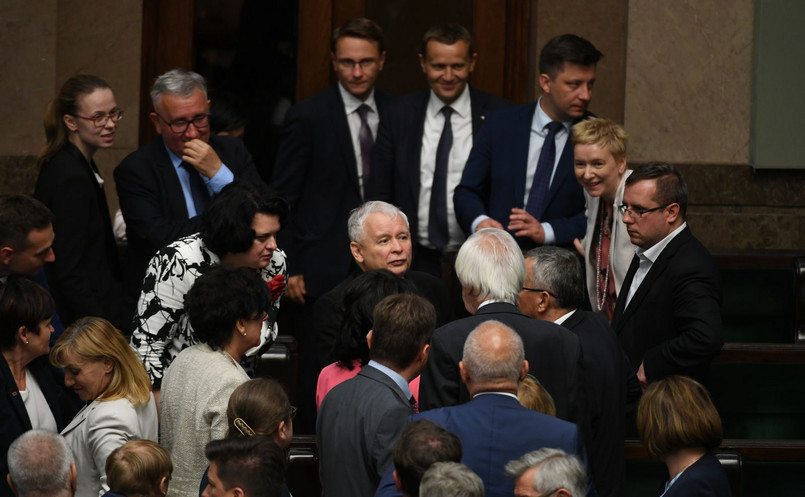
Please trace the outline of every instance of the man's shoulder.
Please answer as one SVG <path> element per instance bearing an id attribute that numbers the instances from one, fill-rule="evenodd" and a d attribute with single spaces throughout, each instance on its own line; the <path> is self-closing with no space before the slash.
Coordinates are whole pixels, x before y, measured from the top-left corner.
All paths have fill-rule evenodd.
<path id="1" fill-rule="evenodd" d="M 318 116 L 325 112 L 329 113 L 334 106 L 340 106 L 343 110 L 343 103 L 336 83 L 328 86 L 322 90 L 300 101 L 290 108 L 288 112 L 289 116 L 303 117 L 310 116 Z"/>
<path id="2" fill-rule="evenodd" d="M 663 250 L 659 257 L 668 257 L 670 266 L 677 270 L 684 272 L 693 271 L 702 271 L 706 273 L 718 273 L 717 267 L 710 251 L 693 235 L 689 226 L 683 230 L 673 239 L 669 243 Z"/>
<path id="3" fill-rule="evenodd" d="M 157 136 L 150 142 L 138 148 L 126 156 L 115 170 L 116 175 L 120 169 L 125 170 L 131 168 L 140 168 L 143 164 L 152 165 L 161 160 L 169 161 L 169 157 L 165 148 L 161 136 Z"/>
<path id="4" fill-rule="evenodd" d="M 488 110 L 503 109 L 517 106 L 513 102 L 497 95 L 480 90 L 470 86 L 470 97 L 473 104 L 479 104 L 483 106 Z"/>

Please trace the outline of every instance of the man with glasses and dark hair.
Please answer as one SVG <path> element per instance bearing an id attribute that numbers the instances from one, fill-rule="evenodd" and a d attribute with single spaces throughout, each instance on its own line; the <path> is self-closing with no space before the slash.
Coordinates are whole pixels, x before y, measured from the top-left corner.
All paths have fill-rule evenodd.
<path id="1" fill-rule="evenodd" d="M 689 376 L 701 382 L 706 379 L 710 363 L 723 345 L 721 314 L 721 289 L 718 271 L 709 252 L 692 234 L 685 221 L 688 194 L 685 182 L 677 169 L 668 163 L 653 162 L 635 170 L 626 182 L 621 213 L 632 243 L 638 247 L 624 282 L 614 313 L 612 325 L 643 388 L 652 381 L 674 374 Z"/>
<path id="2" fill-rule="evenodd" d="M 125 221 L 128 242 L 125 281 L 127 297 L 131 307 L 140 290 L 147 263 L 157 250 L 179 238 L 197 232 L 200 226 L 201 215 L 210 199 L 235 178 L 243 178 L 254 182 L 261 181 L 250 155 L 241 140 L 231 137 L 211 135 L 209 122 L 210 108 L 205 80 L 200 74 L 180 69 L 175 69 L 158 76 L 150 93 L 154 109 L 150 117 L 160 137 L 126 157 L 115 170 L 114 174 L 120 205 Z"/>

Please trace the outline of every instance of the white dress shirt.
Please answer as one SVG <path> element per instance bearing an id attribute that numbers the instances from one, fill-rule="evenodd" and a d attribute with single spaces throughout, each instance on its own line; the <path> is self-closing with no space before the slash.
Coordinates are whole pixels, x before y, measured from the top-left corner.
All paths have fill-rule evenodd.
<path id="1" fill-rule="evenodd" d="M 631 285 L 629 289 L 624 307 L 628 307 L 629 303 L 654 263 L 662 252 L 672 239 L 678 235 L 686 226 L 686 221 L 683 224 L 653 246 L 645 251 L 638 247 L 635 252 L 639 260 L 639 266 L 633 278 Z"/>
<path id="2" fill-rule="evenodd" d="M 360 115 L 357 111 L 362 104 L 366 104 L 371 109 L 367 113 L 367 123 L 370 129 L 373 140 L 376 140 L 379 123 L 379 115 L 376 103 L 374 97 L 374 88 L 370 93 L 367 99 L 363 101 L 356 97 L 344 88 L 339 81 L 338 88 L 344 105 L 350 132 L 354 154 L 356 159 L 357 173 L 362 195 L 364 195 L 365 187 L 364 183 L 360 142 L 359 138 L 361 123 Z"/>

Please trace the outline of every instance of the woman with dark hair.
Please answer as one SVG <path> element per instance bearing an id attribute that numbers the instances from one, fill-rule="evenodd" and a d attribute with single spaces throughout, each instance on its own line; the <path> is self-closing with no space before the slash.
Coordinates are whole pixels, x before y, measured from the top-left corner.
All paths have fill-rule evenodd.
<path id="1" fill-rule="evenodd" d="M 6 455 L 12 442 L 24 432 L 33 429 L 49 430 L 56 433 L 63 428 L 74 412 L 67 403 L 48 363 L 49 341 L 53 328 L 50 321 L 54 311 L 54 302 L 45 289 L 28 279 L 11 277 L 4 285 L 0 286 L 0 386 L 0 474 L 8 474 Z M 0 497 L 11 497 L 13 493 L 4 478 L 0 478 Z"/>
<path id="2" fill-rule="evenodd" d="M 668 468 L 669 478 L 661 497 L 731 497 L 730 486 L 725 472 L 716 456 L 712 453 L 722 442 L 722 426 L 720 417 L 705 387 L 691 378 L 680 376 L 671 376 L 649 384 L 640 401 L 637 421 L 639 434 L 649 454 L 662 460 Z"/>
<path id="3" fill-rule="evenodd" d="M 317 410 L 326 394 L 335 386 L 355 376 L 369 361 L 369 351 L 366 336 L 373 326 L 373 312 L 376 305 L 387 296 L 402 293 L 419 293 L 414 285 L 404 278 L 398 277 L 387 269 L 363 272 L 346 286 L 341 304 L 337 307 L 340 323 L 339 332 L 336 336 L 333 348 L 333 356 L 338 361 L 327 366 L 320 372 L 317 385 L 316 398 Z M 411 384 L 414 395 L 418 398 L 418 376 Z"/>
<path id="4" fill-rule="evenodd" d="M 103 186 L 104 182 L 93 159 L 96 151 L 113 145 L 118 123 L 123 118 L 123 111 L 117 106 L 112 89 L 104 80 L 92 75 L 76 75 L 66 81 L 53 101 L 48 106 L 43 120 L 47 142 L 39 156 L 40 170 L 35 189 L 34 196 L 45 204 L 55 215 L 54 227 L 55 237 L 53 247 L 59 256 L 45 268 L 61 320 L 66 324 L 85 316 L 100 316 L 108 319 L 119 328 L 127 330 L 131 324 L 120 304 L 122 287 L 121 269 L 109 211 Z"/>
<path id="5" fill-rule="evenodd" d="M 271 296 L 266 284 L 253 270 L 218 264 L 198 279 L 185 297 L 185 306 L 195 337 L 199 343 L 181 351 L 168 368 L 162 382 L 161 405 L 161 442 L 171 454 L 174 466 L 169 496 L 195 496 L 208 461 L 204 458 L 204 448 L 208 442 L 226 436 L 228 424 L 226 417 L 227 403 L 232 392 L 250 378 L 239 362 L 246 352 L 260 343 L 262 326 L 267 317 L 266 309 L 271 305 Z"/>

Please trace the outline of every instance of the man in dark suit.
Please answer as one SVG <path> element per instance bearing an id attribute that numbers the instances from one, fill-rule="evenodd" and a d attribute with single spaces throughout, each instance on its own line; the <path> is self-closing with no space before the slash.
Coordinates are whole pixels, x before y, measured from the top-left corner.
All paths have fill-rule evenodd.
<path id="1" fill-rule="evenodd" d="M 209 125 L 210 102 L 207 98 L 206 83 L 201 75 L 180 69 L 174 69 L 158 77 L 150 91 L 154 110 L 150 117 L 160 137 L 126 157 L 114 171 L 115 180 L 122 213 L 125 220 L 128 243 L 124 276 L 128 306 L 133 314 L 134 305 L 141 289 L 147 263 L 157 250 L 181 237 L 198 232 L 200 225 L 200 216 L 211 197 L 236 178 L 252 181 L 261 181 L 251 157 L 241 140 L 232 137 L 211 135 Z"/>
<path id="2" fill-rule="evenodd" d="M 336 336 L 341 331 L 340 314 L 338 306 L 342 304 L 345 291 L 357 275 L 363 272 L 381 269 L 387 269 L 399 277 L 404 278 L 412 283 L 423 297 L 432 303 L 437 313 L 437 326 L 441 326 L 450 321 L 450 309 L 446 290 L 441 280 L 427 273 L 410 270 L 412 254 L 411 236 L 407 216 L 396 206 L 380 201 L 370 201 L 365 203 L 351 213 L 347 224 L 350 240 L 350 250 L 359 270 L 353 273 L 344 281 L 317 300 L 314 308 L 316 340 L 319 357 L 319 368 L 323 367 L 333 362 L 332 351 Z"/>
<path id="3" fill-rule="evenodd" d="M 312 318 L 315 301 L 346 278 L 354 267 L 345 228 L 350 211 L 364 202 L 374 139 L 377 133 L 380 118 L 390 97 L 373 88 L 385 62 L 383 30 L 370 19 L 358 18 L 348 21 L 334 31 L 331 43 L 331 62 L 338 81 L 319 93 L 295 105 L 286 115 L 271 184 L 292 205 L 289 222 L 280 235 L 279 244 L 287 253 L 289 279 L 281 317 L 285 331 L 294 335 L 299 343 L 300 371 L 296 427 L 301 433 L 312 432 L 315 425 L 315 390 L 318 371 Z"/>
<path id="4" fill-rule="evenodd" d="M 444 252 L 455 253 L 465 238 L 453 213 L 452 193 L 459 181 L 473 142 L 473 137 L 485 120 L 487 112 L 510 105 L 506 100 L 469 87 L 468 82 L 477 60 L 469 31 L 461 25 L 450 23 L 432 26 L 424 35 L 419 56 L 420 65 L 430 88 L 399 98 L 389 109 L 381 123 L 376 147 L 373 152 L 372 196 L 397 205 L 409 218 L 414 242 L 414 268 L 441 277 L 441 260 Z"/>
<path id="5" fill-rule="evenodd" d="M 336 386 L 325 396 L 320 409 L 316 428 L 318 450 L 321 458 L 319 468 L 320 477 L 325 497 L 347 497 L 372 495 L 386 470 L 391 463 L 392 448 L 402 432 L 406 420 L 415 410 L 415 401 L 407 384 L 418 375 L 427 360 L 432 332 L 435 325 L 435 312 L 432 305 L 419 295 L 397 294 L 385 298 L 375 308 L 373 317 L 374 329 L 367 335 L 371 360 L 355 377 Z"/>
<path id="6" fill-rule="evenodd" d="M 569 133 L 573 123 L 588 116 L 587 108 L 591 99 L 597 63 L 602 55 L 588 40 L 568 34 L 556 37 L 549 41 L 540 54 L 539 79 L 542 95 L 536 103 L 499 111 L 493 114 L 477 136 L 460 182 L 454 193 L 455 212 L 460 226 L 467 235 L 485 227 L 505 228 L 518 237 L 518 243 L 527 248 L 537 245 L 571 245 L 574 238 L 582 238 L 585 232 L 584 201 L 583 192 L 574 175 L 573 146 Z"/>
<path id="7" fill-rule="evenodd" d="M 461 379 L 466 385 L 472 399 L 466 404 L 421 412 L 410 419 L 429 419 L 456 434 L 461 441 L 463 449 L 462 462 L 480 476 L 484 483 L 485 495 L 494 496 L 513 495 L 513 483 L 505 477 L 504 467 L 507 462 L 524 454 L 543 447 L 560 448 L 569 453 L 578 455 L 586 461 L 585 451 L 576 425 L 523 407 L 515 397 L 519 383 L 529 371 L 529 361 L 525 360 L 523 342 L 515 331 L 497 320 L 483 322 L 468 335 L 462 351 L 462 360 L 459 364 Z M 375 496 L 395 496 L 393 483 L 388 485 L 393 466 L 384 477 Z"/>
<path id="8" fill-rule="evenodd" d="M 557 416 L 576 423 L 584 415 L 582 354 L 579 340 L 573 333 L 555 324 L 530 318 L 521 313 L 514 304 L 525 279 L 525 263 L 521 252 L 514 238 L 503 230 L 488 228 L 471 235 L 460 249 L 456 261 L 456 270 L 462 286 L 462 294 L 467 309 L 472 316 L 454 321 L 434 331 L 430 358 L 420 379 L 420 405 L 425 409 L 455 405 L 466 402 L 471 398 L 467 389 L 461 382 L 459 364 L 465 340 L 472 330 L 484 321 L 497 320 L 512 328 L 520 335 L 525 347 L 525 357 L 531 365 L 531 372 L 554 398 Z"/>
<path id="9" fill-rule="evenodd" d="M 590 466 L 596 489 L 601 496 L 614 497 L 623 495 L 625 482 L 624 426 L 627 382 L 631 374 L 628 362 L 617 338 L 603 315 L 579 309 L 586 302 L 583 268 L 576 254 L 563 248 L 546 246 L 533 249 L 526 253 L 526 283 L 520 293 L 517 305 L 522 312 L 530 317 L 556 323 L 570 330 L 578 337 L 582 345 L 583 361 L 588 380 L 587 391 L 589 428 L 584 433 L 590 459 Z"/>
<path id="10" fill-rule="evenodd" d="M 636 253 L 625 279 L 615 309 L 612 326 L 619 339 L 643 388 L 650 382 L 669 375 L 685 375 L 702 382 L 706 380 L 710 363 L 724 345 L 721 315 L 721 291 L 719 274 L 710 253 L 692 234 L 685 221 L 688 194 L 685 182 L 678 170 L 670 164 L 653 162 L 635 170 L 627 180 L 621 210 L 632 243 L 637 246 Z"/>

